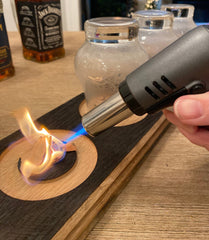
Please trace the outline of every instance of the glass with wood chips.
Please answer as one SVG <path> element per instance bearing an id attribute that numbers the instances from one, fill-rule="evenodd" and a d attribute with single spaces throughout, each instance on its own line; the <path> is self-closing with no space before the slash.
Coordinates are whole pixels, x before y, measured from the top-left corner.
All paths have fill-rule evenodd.
<path id="1" fill-rule="evenodd" d="M 196 25 L 193 19 L 195 9 L 193 5 L 187 4 L 168 4 L 166 5 L 162 5 L 161 8 L 163 10 L 172 12 L 174 15 L 174 19 L 173 28 L 175 32 L 179 37 L 183 35 L 187 32 L 191 30 L 196 27 Z"/>
<path id="2" fill-rule="evenodd" d="M 121 81 L 125 80 L 126 76 L 142 64 L 148 59 L 148 56 L 140 45 L 138 37 L 138 22 L 134 19 L 123 17 L 103 17 L 99 18 L 95 18 L 85 21 L 85 34 L 86 40 L 85 42 L 78 51 L 75 58 L 75 68 L 76 74 L 82 84 L 88 108 L 91 109 L 98 105 L 118 91 L 118 87 Z"/>
<path id="3" fill-rule="evenodd" d="M 138 21 L 139 25 L 139 39 L 140 43 L 143 47 L 150 57 L 152 57 L 169 45 L 173 42 L 178 38 L 176 34 L 174 32 L 172 27 L 173 25 L 173 14 L 169 12 L 158 10 L 143 10 L 132 13 L 132 17 Z"/>

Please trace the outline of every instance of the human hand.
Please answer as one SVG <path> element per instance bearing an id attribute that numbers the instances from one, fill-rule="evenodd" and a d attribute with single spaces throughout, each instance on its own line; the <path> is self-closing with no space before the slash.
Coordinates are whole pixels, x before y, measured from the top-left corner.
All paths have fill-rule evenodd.
<path id="1" fill-rule="evenodd" d="M 201 94 L 195 95 L 186 95 L 179 98 L 175 101 L 174 106 L 174 112 L 167 110 L 163 111 L 167 119 L 172 123 L 178 127 L 179 131 L 193 143 L 200 146 L 205 147 L 209 151 L 209 126 L 208 129 L 205 127 L 209 125 L 209 92 Z"/>

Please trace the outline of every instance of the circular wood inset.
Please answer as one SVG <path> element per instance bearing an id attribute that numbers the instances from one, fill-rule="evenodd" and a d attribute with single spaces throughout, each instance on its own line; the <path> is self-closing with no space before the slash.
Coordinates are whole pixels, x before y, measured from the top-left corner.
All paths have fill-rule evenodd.
<path id="1" fill-rule="evenodd" d="M 82 116 L 89 112 L 91 109 L 88 108 L 86 100 L 84 100 L 80 103 L 79 110 L 80 116 Z"/>
<path id="2" fill-rule="evenodd" d="M 143 116 L 138 116 L 134 114 L 133 115 L 126 119 L 122 121 L 113 127 L 121 127 L 126 126 L 137 123 L 138 122 L 144 119 L 147 115 L 148 114 L 141 115 Z M 81 116 L 85 115 L 89 110 L 87 105 L 86 100 L 83 100 L 80 105 L 79 108 L 79 112 Z"/>
<path id="3" fill-rule="evenodd" d="M 77 157 L 76 161 L 72 168 L 67 172 L 61 176 L 50 180 L 43 181 L 33 186 L 29 185 L 24 181 L 22 176 L 18 169 L 18 162 L 19 158 L 24 151 L 28 151 L 30 146 L 26 139 L 23 138 L 11 145 L 4 151 L 0 157 L 0 189 L 6 194 L 14 198 L 25 200 L 31 200 L 31 201 L 48 199 L 59 196 L 72 190 L 78 186 L 86 180 L 93 171 L 96 165 L 97 161 L 97 151 L 95 146 L 91 140 L 84 136 L 82 136 L 72 141 L 75 145 L 76 149 Z M 62 141 L 74 133 L 69 131 L 63 130 L 51 130 L 50 133 Z"/>

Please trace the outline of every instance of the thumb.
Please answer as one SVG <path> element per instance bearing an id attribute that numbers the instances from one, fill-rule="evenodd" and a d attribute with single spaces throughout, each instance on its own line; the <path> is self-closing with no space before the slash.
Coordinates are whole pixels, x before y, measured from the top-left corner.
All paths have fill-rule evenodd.
<path id="1" fill-rule="evenodd" d="M 183 96 L 177 99 L 174 104 L 174 112 L 176 116 L 180 119 L 180 121 L 186 124 L 198 126 L 205 126 L 209 125 L 209 92 L 206 93 L 194 95 L 189 95 Z"/>

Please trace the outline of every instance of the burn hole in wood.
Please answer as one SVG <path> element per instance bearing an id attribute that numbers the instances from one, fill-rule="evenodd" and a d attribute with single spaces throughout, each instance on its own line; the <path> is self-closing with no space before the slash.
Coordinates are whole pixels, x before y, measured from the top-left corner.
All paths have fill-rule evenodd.
<path id="1" fill-rule="evenodd" d="M 53 167 L 43 175 L 41 180 L 39 175 L 38 177 L 34 176 L 30 179 L 32 180 L 40 180 L 44 181 L 47 180 L 51 180 L 59 177 L 68 172 L 73 167 L 75 163 L 77 158 L 77 154 L 76 151 L 69 151 L 71 152 L 66 152 L 66 154 L 62 161 L 59 162 L 53 165 Z M 21 173 L 20 169 L 21 163 L 21 157 L 20 157 L 17 164 L 18 169 L 20 172 Z"/>

